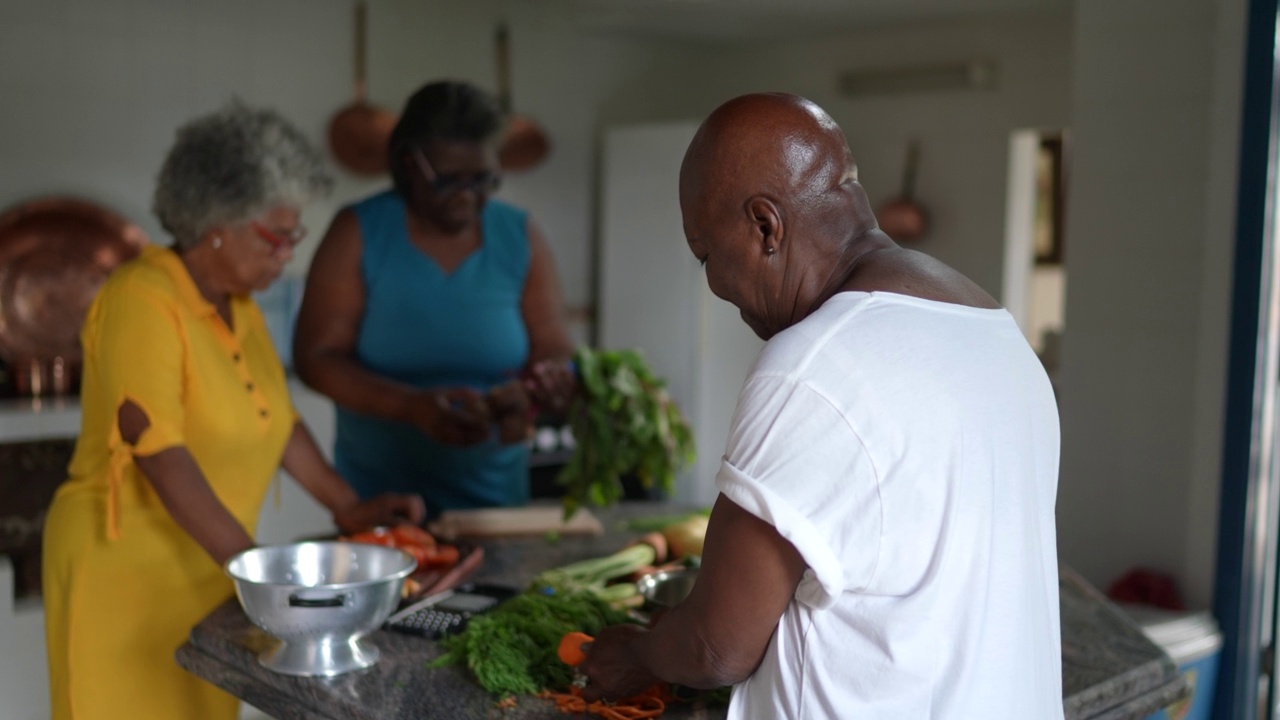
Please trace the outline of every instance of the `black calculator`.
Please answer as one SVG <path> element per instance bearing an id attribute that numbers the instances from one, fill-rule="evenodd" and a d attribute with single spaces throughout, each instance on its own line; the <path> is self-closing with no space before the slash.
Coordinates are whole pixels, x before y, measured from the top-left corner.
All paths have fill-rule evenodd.
<path id="1" fill-rule="evenodd" d="M 432 638 L 437 638 L 462 630 L 471 617 L 488 611 L 516 593 L 516 589 L 504 586 L 471 584 L 430 596 L 412 604 L 392 615 L 384 625 L 387 629 Z"/>

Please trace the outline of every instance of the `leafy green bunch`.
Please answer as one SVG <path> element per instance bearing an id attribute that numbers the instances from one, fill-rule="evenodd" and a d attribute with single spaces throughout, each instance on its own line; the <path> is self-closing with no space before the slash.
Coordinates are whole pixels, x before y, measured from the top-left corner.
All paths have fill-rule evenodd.
<path id="1" fill-rule="evenodd" d="M 629 621 L 625 611 L 613 609 L 604 600 L 589 592 L 549 593 L 527 591 L 511 598 L 489 612 L 472 618 L 462 633 L 445 637 L 439 642 L 446 653 L 432 662 L 430 666 L 465 665 L 484 689 L 497 694 L 533 694 L 548 688 L 560 690 L 568 687 L 572 679 L 572 669 L 558 659 L 557 650 L 561 638 L 568 632 L 579 631 L 595 636 L 603 627 Z"/>
<path id="2" fill-rule="evenodd" d="M 666 391 L 664 381 L 655 377 L 640 354 L 633 350 L 608 351 L 581 347 L 574 356 L 583 389 L 570 408 L 570 423 L 577 444 L 572 457 L 557 477 L 557 482 L 566 489 L 564 501 L 566 519 L 587 501 L 601 507 L 615 504 L 623 495 L 622 476 L 634 472 L 645 489 L 658 488 L 667 494 L 673 490 L 675 473 L 683 464 L 692 463 L 695 457 L 695 444 L 691 428 L 678 407 Z"/>

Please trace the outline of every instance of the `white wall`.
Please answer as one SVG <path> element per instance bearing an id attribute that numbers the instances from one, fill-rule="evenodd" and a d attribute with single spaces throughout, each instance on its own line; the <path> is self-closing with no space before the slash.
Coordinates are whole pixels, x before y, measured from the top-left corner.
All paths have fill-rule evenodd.
<path id="1" fill-rule="evenodd" d="M 600 110 L 602 121 L 631 122 L 649 120 L 701 118 L 722 101 L 744 92 L 775 90 L 798 93 L 822 105 L 842 125 L 858 163 L 860 178 L 875 204 L 899 193 L 907 141 L 916 137 L 922 147 L 916 195 L 932 214 L 933 231 L 916 246 L 952 265 L 998 296 L 1002 289 L 1008 144 L 1011 132 L 1020 128 L 1058 129 L 1070 125 L 1070 70 L 1071 24 L 1069 16 L 1053 14 L 941 23 L 845 33 L 813 41 L 791 40 L 708 47 L 694 51 L 672 48 L 647 74 L 609 96 Z M 947 92 L 891 97 L 846 98 L 838 93 L 839 73 L 857 69 L 905 66 L 985 57 L 999 62 L 1000 75 L 996 89 L 984 92 Z"/>
<path id="2" fill-rule="evenodd" d="M 6 99 L 0 129 L 0 207 L 43 194 L 73 193 L 104 203 L 140 224 L 156 242 L 168 242 L 149 212 L 154 177 L 177 126 L 194 115 L 216 109 L 232 97 L 276 107 L 320 141 L 329 115 L 350 99 L 351 10 L 346 2 L 295 0 L 196 0 L 184 4 L 162 0 L 38 2 L 34 0 L 9 0 L 0 4 L 0 91 Z M 304 248 L 307 253 L 339 201 L 371 186 L 341 175 L 335 197 L 310 209 L 303 217 L 314 235 Z"/>
<path id="3" fill-rule="evenodd" d="M 1063 559 L 1103 587 L 1129 566 L 1142 565 L 1177 575 L 1190 604 L 1203 608 L 1211 602 L 1221 435 L 1221 414 L 1231 256 L 1243 1 L 1239 0 L 1177 0 L 1155 7 L 1135 0 L 1081 0 L 1077 3 L 1074 56 L 1073 137 L 1067 223 L 1067 268 L 1072 290 L 1068 293 L 1062 374 L 1063 460 L 1059 499 L 1060 545 Z"/>

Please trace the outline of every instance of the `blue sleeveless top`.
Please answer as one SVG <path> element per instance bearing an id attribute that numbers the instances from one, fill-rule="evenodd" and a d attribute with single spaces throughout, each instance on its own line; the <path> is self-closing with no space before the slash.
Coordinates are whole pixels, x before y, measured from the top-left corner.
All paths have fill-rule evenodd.
<path id="1" fill-rule="evenodd" d="M 405 203 L 395 191 L 386 191 L 354 205 L 363 244 L 361 265 L 367 295 L 356 347 L 356 358 L 374 373 L 417 387 L 464 386 L 483 391 L 514 378 L 526 364 L 530 343 L 520 307 L 530 263 L 530 247 L 526 231 L 526 212 L 492 199 L 482 209 L 482 243 L 454 272 L 446 274 L 438 264 L 409 241 Z M 457 447 L 436 443 L 413 426 L 358 414 L 338 406 L 336 419 L 335 466 L 364 500 L 383 492 L 420 492 L 432 517 L 447 509 L 519 505 L 528 501 L 527 447 L 523 444 L 501 445 L 495 437 L 477 446 Z"/>

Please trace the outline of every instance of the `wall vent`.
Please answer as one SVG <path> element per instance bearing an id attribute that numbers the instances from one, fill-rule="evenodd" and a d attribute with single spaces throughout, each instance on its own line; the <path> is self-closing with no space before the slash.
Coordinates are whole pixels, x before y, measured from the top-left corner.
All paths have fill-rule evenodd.
<path id="1" fill-rule="evenodd" d="M 990 60 L 972 60 L 914 66 L 869 69 L 846 72 L 840 76 L 839 85 L 842 94 L 852 97 L 957 91 L 971 91 L 992 90 L 996 87 L 998 79 L 998 64 Z"/>

